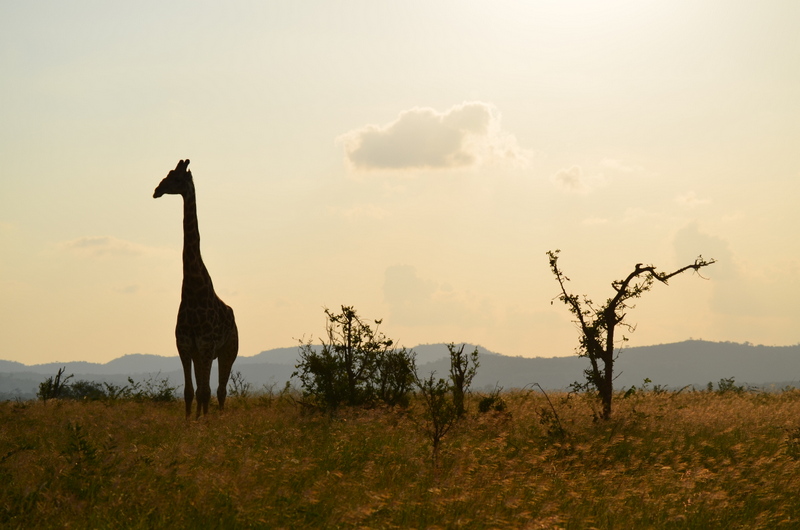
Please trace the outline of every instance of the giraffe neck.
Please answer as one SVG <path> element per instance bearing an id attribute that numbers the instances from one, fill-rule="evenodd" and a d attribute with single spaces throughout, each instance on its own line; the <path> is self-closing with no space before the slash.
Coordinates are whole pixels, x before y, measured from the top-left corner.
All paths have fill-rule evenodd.
<path id="1" fill-rule="evenodd" d="M 183 222 L 184 234 L 183 261 L 183 291 L 192 290 L 213 289 L 212 281 L 202 259 L 200 251 L 200 240 L 196 206 L 196 196 L 193 182 L 184 197 L 184 218 Z"/>

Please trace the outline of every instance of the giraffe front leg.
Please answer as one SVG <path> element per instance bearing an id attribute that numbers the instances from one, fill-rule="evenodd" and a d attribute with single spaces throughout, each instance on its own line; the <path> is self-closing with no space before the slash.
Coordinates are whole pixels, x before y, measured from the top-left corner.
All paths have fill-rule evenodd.
<path id="1" fill-rule="evenodd" d="M 197 407 L 196 418 L 200 418 L 201 412 L 204 415 L 208 414 L 209 403 L 211 394 L 210 385 L 211 359 L 207 359 L 203 358 L 202 360 L 195 360 L 194 364 L 195 370 L 195 379 L 197 383 L 196 398 L 197 396 Z M 203 355 L 201 351 L 201 356 Z"/>
<path id="2" fill-rule="evenodd" d="M 191 416 L 192 404 L 194 397 L 194 391 L 192 379 L 192 363 L 190 355 L 179 351 L 185 379 L 184 388 L 185 412 L 187 420 Z"/>

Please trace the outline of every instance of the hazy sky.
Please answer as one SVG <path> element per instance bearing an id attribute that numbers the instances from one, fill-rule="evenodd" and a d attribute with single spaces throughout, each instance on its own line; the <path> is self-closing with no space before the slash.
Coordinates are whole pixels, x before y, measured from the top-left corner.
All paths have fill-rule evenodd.
<path id="1" fill-rule="evenodd" d="M 0 11 L 0 358 L 31 363 L 73 360 L 105 361 L 128 353 L 177 354 L 173 334 L 181 283 L 182 207 L 180 197 L 152 198 L 153 189 L 181 157 L 190 159 L 197 191 L 203 255 L 219 295 L 236 313 L 243 357 L 324 333 L 324 309 L 353 304 L 365 318 L 383 318 L 382 330 L 405 346 L 435 342 L 472 342 L 511 356 L 571 355 L 578 338 L 565 305 L 549 303 L 559 293 L 544 252 L 558 248 L 573 290 L 601 301 L 611 295 L 610 281 L 624 277 L 640 261 L 667 271 L 692 262 L 698 254 L 719 260 L 703 276 L 685 274 L 645 295 L 628 319 L 639 326 L 629 346 L 702 338 L 781 345 L 800 342 L 800 37 L 800 1 L 553 1 L 143 2 L 46 2 L 6 0 Z"/>

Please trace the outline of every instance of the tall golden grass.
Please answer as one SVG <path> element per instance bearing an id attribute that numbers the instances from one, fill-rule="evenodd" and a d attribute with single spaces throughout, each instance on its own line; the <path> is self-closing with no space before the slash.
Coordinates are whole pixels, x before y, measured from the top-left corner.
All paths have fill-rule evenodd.
<path id="1" fill-rule="evenodd" d="M 478 414 L 474 396 L 467 416 L 445 437 L 434 465 L 418 402 L 407 410 L 343 410 L 334 417 L 302 410 L 289 399 L 267 396 L 230 399 L 228 409 L 199 421 L 184 421 L 182 403 L 92 402 L 0 403 L 0 525 L 4 528 L 719 528 L 800 528 L 800 391 L 773 394 L 690 392 L 619 396 L 611 421 L 594 421 L 596 403 L 585 396 L 550 395 L 556 415 L 542 395 L 534 392 L 503 393 L 506 411 Z"/>

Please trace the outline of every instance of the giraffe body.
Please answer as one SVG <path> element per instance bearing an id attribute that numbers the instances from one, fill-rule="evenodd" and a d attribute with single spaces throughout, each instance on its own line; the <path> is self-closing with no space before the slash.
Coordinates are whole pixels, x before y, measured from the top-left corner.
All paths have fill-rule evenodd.
<path id="1" fill-rule="evenodd" d="M 177 347 L 184 371 L 185 383 L 184 395 L 187 419 L 190 415 L 195 392 L 192 382 L 192 368 L 197 382 L 197 406 L 196 417 L 207 414 L 211 395 L 210 374 L 213 360 L 218 360 L 219 382 L 217 393 L 219 408 L 223 410 L 227 392 L 226 388 L 233 364 L 238 352 L 238 333 L 233 311 L 216 295 L 211 278 L 203 262 L 200 252 L 195 190 L 191 172 L 187 170 L 189 160 L 182 160 L 161 182 L 154 192 L 154 199 L 166 194 L 178 194 L 183 197 L 184 209 L 183 284 L 175 334 Z"/>

